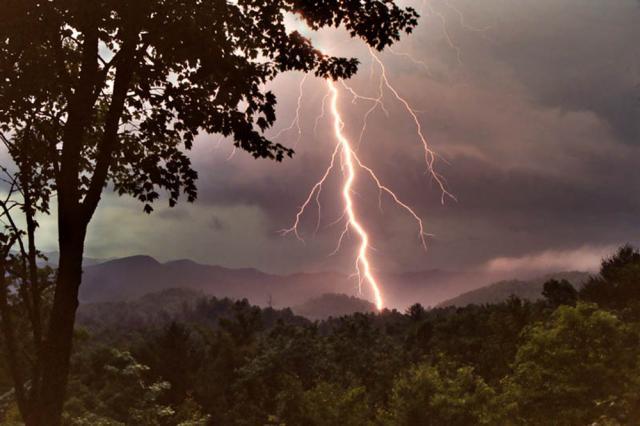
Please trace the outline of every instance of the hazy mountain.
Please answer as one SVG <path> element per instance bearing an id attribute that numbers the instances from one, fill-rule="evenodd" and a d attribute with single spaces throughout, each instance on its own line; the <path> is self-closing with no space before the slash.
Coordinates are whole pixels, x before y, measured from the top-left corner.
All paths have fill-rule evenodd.
<path id="1" fill-rule="evenodd" d="M 307 319 L 297 316 L 288 308 L 279 310 L 270 308 L 266 308 L 261 310 L 251 305 L 245 300 L 234 300 L 227 298 L 218 298 L 206 295 L 198 291 L 182 288 L 174 288 L 147 294 L 137 299 L 128 301 L 87 303 L 80 304 L 77 314 L 77 324 L 90 330 L 93 335 L 104 337 L 118 337 L 118 332 L 114 333 L 114 329 L 126 333 L 144 330 L 148 328 L 162 327 L 173 321 L 196 324 L 201 324 L 217 327 L 220 319 L 233 319 L 240 311 L 249 312 L 258 312 L 263 326 L 267 329 L 271 328 L 277 324 L 279 320 L 289 323 L 301 324 L 307 322 Z"/>
<path id="2" fill-rule="evenodd" d="M 57 267 L 59 260 L 59 254 L 57 251 L 43 253 L 47 259 L 45 263 L 53 267 Z M 110 259 L 83 257 L 83 266 L 89 266 L 98 264 L 110 260 Z"/>
<path id="3" fill-rule="evenodd" d="M 181 260 L 161 263 L 149 256 L 134 256 L 112 260 L 84 268 L 83 283 L 80 289 L 80 300 L 84 303 L 135 300 L 146 294 L 172 288 L 184 288 L 196 290 L 208 295 L 238 299 L 246 298 L 255 304 L 264 306 L 270 302 L 275 306 L 294 306 L 302 303 L 311 297 L 315 297 L 328 292 L 340 292 L 354 287 L 354 282 L 345 275 L 331 272 L 309 274 L 275 275 L 264 273 L 255 269 L 231 269 L 218 266 L 199 264 L 189 260 Z"/>
<path id="4" fill-rule="evenodd" d="M 77 313 L 77 321 L 79 325 L 93 329 L 108 328 L 114 326 L 131 329 L 143 327 L 163 320 L 175 318 L 185 307 L 194 306 L 197 301 L 205 297 L 203 293 L 188 289 L 168 289 L 160 292 L 147 294 L 138 299 L 130 301 L 86 303 L 80 304 Z"/>
<path id="5" fill-rule="evenodd" d="M 252 304 L 279 308 L 300 306 L 310 300 L 328 293 L 352 295 L 362 299 L 373 300 L 366 285 L 362 289 L 362 295 L 358 291 L 357 280 L 345 274 L 334 272 L 300 273 L 285 275 L 270 274 L 251 268 L 232 269 L 219 266 L 200 264 L 190 260 L 179 260 L 162 263 L 149 256 L 134 256 L 105 261 L 97 264 L 85 263 L 83 281 L 80 291 L 81 303 L 127 301 L 135 300 L 147 294 L 173 288 L 193 289 L 206 295 L 236 299 L 247 298 Z M 426 306 L 434 306 L 455 297 L 455 305 L 469 302 L 482 303 L 505 299 L 512 293 L 525 298 L 537 298 L 544 280 L 531 280 L 527 277 L 517 281 L 506 281 L 477 291 L 472 291 L 489 283 L 512 277 L 491 275 L 481 270 L 458 272 L 434 269 L 420 271 L 397 273 L 380 273 L 378 277 L 381 284 L 385 306 L 402 310 L 414 303 L 418 302 Z"/>
<path id="6" fill-rule="evenodd" d="M 300 305 L 292 307 L 292 311 L 296 314 L 314 320 L 325 319 L 331 317 L 338 317 L 355 313 L 356 312 L 375 312 L 376 308 L 374 304 L 368 301 L 356 297 L 343 294 L 328 293 L 316 298 L 313 298 Z"/>
<path id="7" fill-rule="evenodd" d="M 81 303 L 135 300 L 146 294 L 172 288 L 184 288 L 196 290 L 208 295 L 238 299 L 247 298 L 251 303 L 262 306 L 287 307 L 300 305 L 311 299 L 329 293 L 359 295 L 355 278 L 336 272 L 301 273 L 286 275 L 268 274 L 252 268 L 234 269 L 219 266 L 199 264 L 190 260 L 179 260 L 162 263 L 149 256 L 134 256 L 110 260 L 97 264 L 85 265 L 82 285 L 79 290 Z M 443 300 L 467 289 L 459 290 L 450 284 L 451 280 L 459 275 L 439 270 L 429 270 L 398 274 L 381 274 L 380 279 L 384 281 L 385 303 L 389 306 L 404 306 L 417 300 L 427 305 L 433 305 L 435 301 Z M 362 298 L 368 298 L 364 287 Z"/>
<path id="8" fill-rule="evenodd" d="M 438 306 L 465 306 L 471 304 L 484 304 L 501 302 L 513 295 L 525 300 L 529 300 L 533 301 L 542 298 L 542 292 L 544 283 L 551 279 L 565 279 L 572 283 L 574 286 L 579 287 L 588 279 L 589 274 L 584 272 L 571 271 L 545 275 L 540 277 L 529 280 L 510 280 L 502 281 L 470 291 L 463 293 L 458 296 L 440 303 Z"/>

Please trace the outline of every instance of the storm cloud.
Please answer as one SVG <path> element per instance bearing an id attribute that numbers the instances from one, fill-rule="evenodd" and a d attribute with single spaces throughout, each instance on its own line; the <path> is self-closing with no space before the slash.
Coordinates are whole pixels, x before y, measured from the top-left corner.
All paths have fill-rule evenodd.
<path id="1" fill-rule="evenodd" d="M 555 0 L 483 1 L 436 0 L 415 5 L 423 14 L 417 31 L 394 47 L 394 52 L 381 53 L 391 81 L 416 109 L 433 148 L 441 155 L 437 166 L 457 200 L 441 201 L 441 194 L 425 172 L 421 145 L 416 137 L 414 124 L 389 92 L 384 93 L 390 115 L 378 110 L 372 115 L 359 154 L 423 218 L 431 237 L 427 253 L 421 249 L 413 220 L 384 198 L 379 211 L 377 190 L 364 180 L 358 181 L 359 212 L 371 230 L 377 268 L 387 271 L 407 271 L 436 268 L 461 270 L 491 265 L 514 269 L 544 265 L 549 253 L 582 253 L 587 246 L 590 260 L 602 249 L 638 240 L 640 215 L 640 52 L 634 42 L 640 39 L 640 9 L 638 1 Z M 96 258 L 145 253 L 164 259 L 189 257 L 202 262 L 234 266 L 250 266 L 276 273 L 317 270 L 350 270 L 353 263 L 350 240 L 336 256 L 327 256 L 333 251 L 341 226 L 328 226 L 341 216 L 335 176 L 326 183 L 321 199 L 323 218 L 317 234 L 314 207 L 302 221 L 306 244 L 277 232 L 289 225 L 310 188 L 326 168 L 334 142 L 326 116 L 313 131 L 326 90 L 323 82 L 310 77 L 303 88 L 300 141 L 296 130 L 285 132 L 278 141 L 294 146 L 296 155 L 280 164 L 251 158 L 240 151 L 232 155 L 231 142 L 214 135 L 201 135 L 191 156 L 199 173 L 199 198 L 194 205 L 181 205 L 172 211 L 160 204 L 155 214 L 146 217 L 136 202 L 107 196 L 92 225 L 86 253 Z M 335 53 L 360 57 L 361 71 L 349 84 L 369 97 L 376 93 L 376 77 L 370 79 L 371 62 L 365 47 L 338 30 L 313 35 L 317 43 Z M 271 135 L 288 126 L 294 116 L 301 74 L 288 74 L 275 81 L 272 87 L 279 99 L 278 121 Z M 347 134 L 356 139 L 368 104 L 341 92 Z M 405 53 L 425 64 L 416 64 Z"/>

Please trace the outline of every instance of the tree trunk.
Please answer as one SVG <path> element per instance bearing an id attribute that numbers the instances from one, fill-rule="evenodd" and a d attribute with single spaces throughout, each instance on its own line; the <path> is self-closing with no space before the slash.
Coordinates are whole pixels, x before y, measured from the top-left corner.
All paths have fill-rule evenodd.
<path id="1" fill-rule="evenodd" d="M 58 226 L 60 254 L 55 294 L 48 325 L 48 331 L 43 343 L 42 360 L 42 373 L 32 416 L 25 420 L 28 426 L 60 426 L 68 379 L 75 315 L 78 305 L 78 293 L 82 277 L 82 259 L 87 226 L 98 204 L 106 181 L 114 150 L 117 144 L 118 127 L 134 70 L 138 32 L 138 28 L 127 24 L 122 46 L 117 63 L 113 86 L 113 92 L 106 119 L 103 137 L 98 146 L 98 152 L 94 171 L 88 190 L 82 202 L 79 179 L 83 140 L 87 125 L 91 121 L 97 93 L 96 86 L 104 83 L 98 80 L 98 26 L 94 21 L 84 32 L 85 36 L 83 52 L 83 61 L 78 90 L 70 107 L 69 118 L 65 127 L 60 173 L 57 178 L 58 190 Z"/>
<path id="2" fill-rule="evenodd" d="M 59 245 L 60 253 L 58 274 L 54 299 L 49 321 L 48 331 L 44 344 L 42 377 L 39 395 L 34 403 L 33 415 L 25 422 L 30 426 L 58 426 L 61 422 L 61 416 L 64 403 L 70 363 L 75 316 L 78 305 L 78 292 L 82 276 L 82 265 L 84 242 L 86 231 L 86 221 L 81 217 L 78 209 L 74 212 L 61 210 L 59 214 Z"/>
<path id="3" fill-rule="evenodd" d="M 8 292 L 6 278 L 6 258 L 16 238 L 14 238 L 7 246 L 6 250 L 0 254 L 0 294 L 0 316 L 5 348 L 5 353 L 11 376 L 14 383 L 14 389 L 16 400 L 20 413 L 24 416 L 28 412 L 28 402 L 25 393 L 24 385 L 25 381 L 18 356 L 18 352 L 15 332 L 15 328 L 8 302 Z"/>

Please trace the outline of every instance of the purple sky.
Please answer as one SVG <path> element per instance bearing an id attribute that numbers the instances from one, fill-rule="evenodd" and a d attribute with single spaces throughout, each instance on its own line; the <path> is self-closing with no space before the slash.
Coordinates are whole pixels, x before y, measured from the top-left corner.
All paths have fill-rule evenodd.
<path id="1" fill-rule="evenodd" d="M 442 159 L 436 166 L 459 201 L 440 204 L 440 192 L 426 174 L 415 126 L 389 92 L 384 92 L 390 116 L 378 111 L 373 114 L 359 154 L 423 219 L 431 237 L 428 253 L 421 249 L 412 218 L 386 200 L 379 212 L 377 193 L 364 179 L 358 183 L 358 211 L 371 231 L 376 268 L 389 272 L 437 268 L 452 269 L 487 268 L 506 270 L 588 269 L 617 244 L 639 241 L 640 211 L 640 54 L 640 3 L 635 0 L 534 0 L 506 1 L 434 0 L 427 3 L 412 3 L 423 14 L 416 32 L 394 47 L 394 52 L 409 53 L 425 65 L 413 63 L 406 57 L 382 52 L 390 80 L 417 110 L 425 132 Z M 319 232 L 314 236 L 315 213 L 312 209 L 304 222 L 306 245 L 276 232 L 292 222 L 297 208 L 323 171 L 334 145 L 328 120 L 321 121 L 316 136 L 312 130 L 326 89 L 322 81 L 309 77 L 304 88 L 301 115 L 302 134 L 294 158 L 280 164 L 254 159 L 241 151 L 230 159 L 231 143 L 223 140 L 218 149 L 218 135 L 201 135 L 192 157 L 200 174 L 198 202 L 170 209 L 158 203 L 156 213 L 147 217 L 136 202 L 107 194 L 90 229 L 87 254 L 98 258 L 144 253 L 163 259 L 185 258 L 233 267 L 248 266 L 279 273 L 306 270 L 351 270 L 355 239 L 348 240 L 339 255 L 331 256 L 341 226 L 327 227 L 340 216 L 338 179 L 330 179 L 322 196 L 324 219 Z M 370 80 L 370 58 L 361 41 L 348 39 L 340 30 L 311 35 L 316 43 L 334 54 L 358 56 L 362 62 L 358 76 L 349 82 L 365 95 L 375 95 L 377 79 Z M 272 84 L 279 98 L 278 121 L 271 135 L 292 123 L 301 74 L 286 74 Z M 346 92 L 341 94 L 347 135 L 357 138 L 368 102 L 352 103 Z M 53 221 L 43 224 L 43 241 L 54 248 Z M 297 130 L 283 134 L 280 143 L 296 144 Z"/>

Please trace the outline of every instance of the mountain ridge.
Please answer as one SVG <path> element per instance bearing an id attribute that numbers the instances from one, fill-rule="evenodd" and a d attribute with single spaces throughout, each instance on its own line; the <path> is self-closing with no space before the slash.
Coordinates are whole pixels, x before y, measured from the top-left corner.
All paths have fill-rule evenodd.
<path id="1" fill-rule="evenodd" d="M 343 294 L 331 293 L 326 293 L 318 297 L 312 298 L 300 305 L 291 307 L 292 311 L 297 315 L 313 320 L 323 320 L 334 316 L 334 318 L 352 314 L 357 312 L 364 313 L 369 313 L 377 311 L 375 304 L 363 299 Z"/>
<path id="2" fill-rule="evenodd" d="M 363 294 L 357 293 L 357 281 L 349 275 L 334 271 L 310 272 L 296 272 L 282 275 L 267 273 L 254 268 L 229 268 L 217 265 L 202 264 L 186 258 L 162 262 L 148 255 L 134 255 L 85 266 L 80 294 L 81 303 L 102 302 L 116 302 L 136 299 L 146 294 L 172 288 L 185 288 L 201 291 L 209 295 L 239 299 L 247 298 L 251 303 L 262 306 L 270 304 L 280 307 L 300 305 L 315 297 L 328 293 L 336 293 L 368 298 L 366 287 Z M 430 292 L 447 291 L 446 281 L 454 274 L 439 269 L 432 270 L 379 274 L 385 284 L 386 298 L 392 306 L 403 306 L 405 296 L 421 295 L 424 300 Z"/>
<path id="3" fill-rule="evenodd" d="M 462 293 L 457 296 L 439 303 L 437 307 L 444 307 L 453 306 L 462 307 L 472 304 L 488 304 L 501 302 L 512 296 L 516 296 L 524 300 L 534 301 L 542 298 L 542 292 L 544 283 L 552 279 L 560 280 L 565 279 L 578 288 L 587 280 L 590 274 L 586 272 L 576 271 L 565 271 L 555 273 L 547 274 L 528 280 L 522 280 L 516 279 L 499 281 L 467 292 Z"/>
<path id="4" fill-rule="evenodd" d="M 333 293 L 371 300 L 372 296 L 366 286 L 359 293 L 357 282 L 352 276 L 334 271 L 310 272 L 295 272 L 281 275 L 264 272 L 254 268 L 228 268 L 223 266 L 202 264 L 189 259 L 180 259 L 161 262 L 148 255 L 137 255 L 107 260 L 100 263 L 85 265 L 80 295 L 81 303 L 104 302 L 117 302 L 137 299 L 147 294 L 173 288 L 190 289 L 221 298 L 244 299 L 255 305 L 281 308 L 299 306 L 314 298 Z M 427 270 L 377 274 L 381 283 L 385 306 L 402 310 L 414 303 L 420 303 L 427 307 L 451 304 L 484 303 L 498 302 L 513 294 L 524 299 L 534 300 L 540 297 L 543 282 L 554 274 L 531 278 L 505 280 L 480 270 L 462 271 L 451 271 L 439 269 L 425 269 Z M 573 272 L 580 279 L 584 280 L 588 274 L 580 272 Z M 536 281 L 533 286 L 526 283 Z"/>

